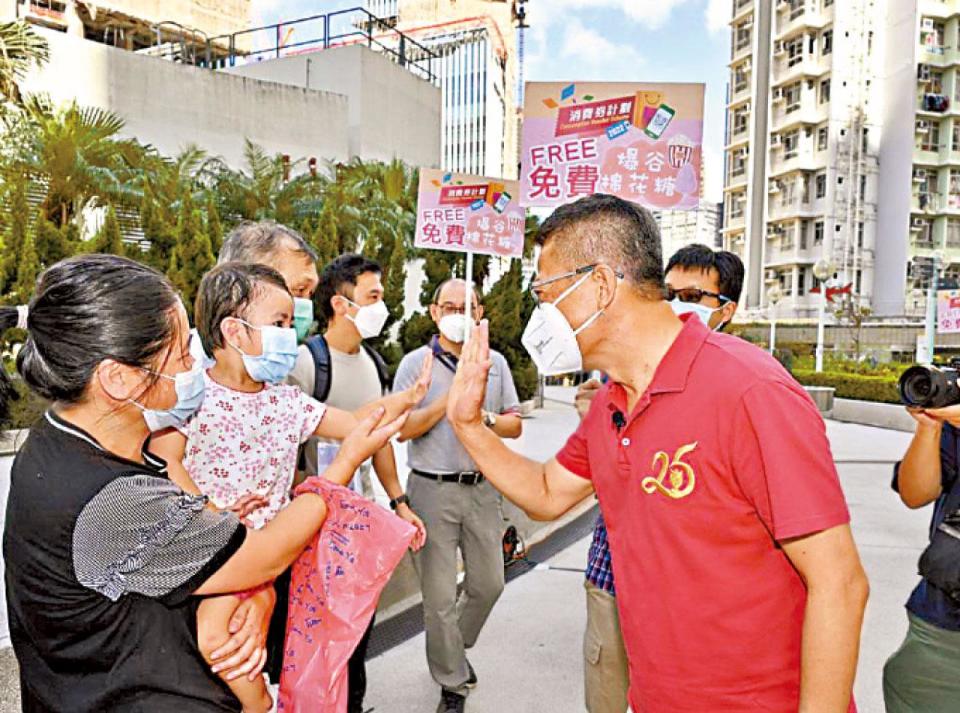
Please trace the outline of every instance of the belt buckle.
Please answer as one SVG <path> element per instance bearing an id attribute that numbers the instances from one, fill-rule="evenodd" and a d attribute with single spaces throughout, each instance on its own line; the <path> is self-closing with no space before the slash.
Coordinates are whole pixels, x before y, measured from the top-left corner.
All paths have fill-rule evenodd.
<path id="1" fill-rule="evenodd" d="M 457 483 L 460 485 L 464 485 L 464 476 L 467 475 L 467 472 L 461 471 L 462 472 L 458 472 L 458 476 Z"/>

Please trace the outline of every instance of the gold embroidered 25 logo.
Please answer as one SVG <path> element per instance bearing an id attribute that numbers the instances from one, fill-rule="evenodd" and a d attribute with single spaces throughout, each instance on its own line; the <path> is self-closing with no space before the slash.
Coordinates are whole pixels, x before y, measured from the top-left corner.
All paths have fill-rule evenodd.
<path id="1" fill-rule="evenodd" d="M 687 455 L 696 449 L 698 442 L 694 442 L 680 447 L 675 451 L 672 461 L 666 452 L 660 451 L 655 454 L 651 467 L 656 471 L 659 465 L 658 475 L 645 477 L 641 482 L 641 486 L 647 494 L 659 493 L 674 499 L 684 498 L 694 491 L 696 480 L 695 472 L 692 466 L 682 460 Z"/>

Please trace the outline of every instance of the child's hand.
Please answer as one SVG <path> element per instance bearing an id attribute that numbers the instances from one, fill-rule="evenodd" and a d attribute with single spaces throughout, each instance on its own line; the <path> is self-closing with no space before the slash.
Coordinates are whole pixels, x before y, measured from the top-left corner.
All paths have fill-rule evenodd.
<path id="1" fill-rule="evenodd" d="M 251 524 L 247 518 L 252 513 L 258 509 L 267 505 L 269 501 L 264 497 L 255 493 L 251 493 L 241 497 L 226 509 L 235 514 L 245 526 L 250 527 Z"/>
<path id="2" fill-rule="evenodd" d="M 420 373 L 416 382 L 409 388 L 406 391 L 411 408 L 420 403 L 427 394 L 432 380 L 432 372 L 433 356 L 432 352 L 428 352 L 423 362 Z"/>
<path id="3" fill-rule="evenodd" d="M 383 447 L 401 429 L 409 414 L 409 410 L 405 411 L 396 419 L 388 423 L 378 426 L 386 411 L 382 406 L 377 408 L 361 421 L 357 425 L 343 441 L 334 463 L 345 462 L 353 472 L 368 458 Z"/>

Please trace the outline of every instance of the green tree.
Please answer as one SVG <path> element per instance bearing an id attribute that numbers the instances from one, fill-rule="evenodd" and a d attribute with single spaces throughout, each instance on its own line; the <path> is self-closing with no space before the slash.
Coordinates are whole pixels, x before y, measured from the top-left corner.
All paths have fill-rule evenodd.
<path id="1" fill-rule="evenodd" d="M 149 181 L 145 186 L 142 194 L 140 208 L 140 217 L 141 227 L 150 246 L 143 258 L 144 262 L 161 271 L 167 270 L 177 237 L 176 227 L 169 222 L 164 214 L 165 212 L 160 206 Z"/>
<path id="2" fill-rule="evenodd" d="M 185 192 L 181 200 L 180 212 L 177 229 L 177 241 L 170 260 L 168 275 L 174 285 L 180 292 L 188 312 L 191 316 L 197 289 L 202 276 L 216 264 L 209 238 L 204 231 L 201 213 L 195 207 L 189 192 Z"/>
<path id="3" fill-rule="evenodd" d="M 26 195 L 26 180 L 14 180 L 8 184 L 9 188 L 9 216 L 4 237 L 2 256 L 2 288 L 4 292 L 10 289 L 17 276 L 17 266 L 24 249 L 29 231 L 29 222 L 30 208 Z"/>
<path id="4" fill-rule="evenodd" d="M 56 226 L 47 219 L 42 212 L 37 212 L 34 224 L 34 239 L 36 251 L 41 267 L 47 267 L 73 254 L 75 247 L 66 235 L 67 231 Z"/>
<path id="5" fill-rule="evenodd" d="M 28 302 L 35 289 L 37 278 L 41 270 L 40 263 L 32 233 L 28 231 L 24 237 L 20 254 L 16 267 L 15 280 L 9 298 L 15 304 L 24 304 Z"/>
<path id="6" fill-rule="evenodd" d="M 215 256 L 219 254 L 223 242 L 224 234 L 219 211 L 213 194 L 212 192 L 207 195 L 205 228 L 211 244 L 212 251 Z"/>
<path id="7" fill-rule="evenodd" d="M 90 243 L 89 250 L 91 252 L 123 256 L 129 254 L 123 241 L 121 227 L 115 209 L 111 205 L 107 211 L 102 225 Z"/>
<path id="8" fill-rule="evenodd" d="M 49 60 L 49 47 L 47 41 L 34 30 L 31 25 L 23 21 L 0 22 L 0 94 L 5 102 L 20 107 L 24 106 L 20 84 L 32 67 L 40 67 Z"/>

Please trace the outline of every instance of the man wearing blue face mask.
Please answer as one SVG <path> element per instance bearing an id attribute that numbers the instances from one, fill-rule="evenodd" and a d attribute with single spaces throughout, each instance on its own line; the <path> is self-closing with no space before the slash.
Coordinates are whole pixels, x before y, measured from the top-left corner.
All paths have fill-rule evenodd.
<path id="1" fill-rule="evenodd" d="M 668 298 L 675 313 L 679 315 L 692 312 L 713 331 L 723 331 L 732 320 L 738 305 L 744 278 L 744 266 L 739 257 L 729 251 L 715 251 L 703 244 L 691 244 L 680 249 L 669 260 L 666 267 L 665 283 Z"/>

